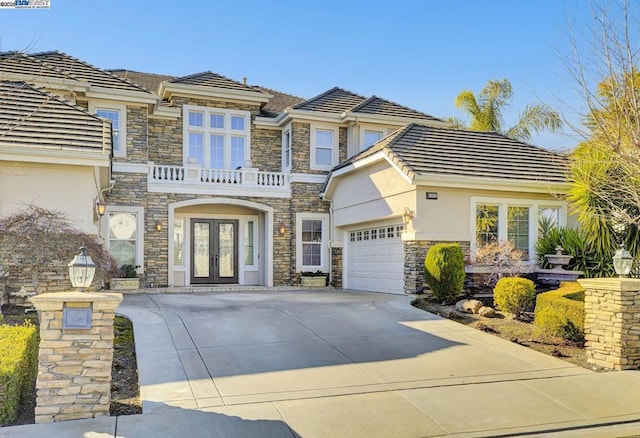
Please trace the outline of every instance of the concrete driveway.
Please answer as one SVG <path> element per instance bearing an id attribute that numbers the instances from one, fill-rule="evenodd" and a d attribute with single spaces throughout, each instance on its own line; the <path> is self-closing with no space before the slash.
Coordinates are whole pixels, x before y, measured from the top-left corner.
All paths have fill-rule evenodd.
<path id="1" fill-rule="evenodd" d="M 449 434 L 493 435 L 558 429 L 640 419 L 640 373 L 632 372 L 598 374 L 411 307 L 409 297 L 346 291 L 268 291 L 247 293 L 236 292 L 177 295 L 127 295 L 119 311 L 134 321 L 144 413 L 162 413 L 168 424 L 160 423 L 158 433 L 172 426 L 171 415 L 184 416 L 184 410 L 199 416 L 210 414 L 217 418 L 242 419 L 260 423 L 258 430 L 280 436 L 295 434 L 305 437 L 328 436 L 435 436 Z M 119 417 L 119 434 L 126 431 L 128 417 Z"/>
<path id="2" fill-rule="evenodd" d="M 546 436 L 627 436 L 640 433 L 640 372 L 595 373 L 411 307 L 409 297 L 360 292 L 324 291 L 278 291 L 133 295 L 126 295 L 118 312 L 127 315 L 134 324 L 144 414 L 0 429 L 0 437 L 320 437 L 379 437 L 488 436 L 542 434 Z"/>

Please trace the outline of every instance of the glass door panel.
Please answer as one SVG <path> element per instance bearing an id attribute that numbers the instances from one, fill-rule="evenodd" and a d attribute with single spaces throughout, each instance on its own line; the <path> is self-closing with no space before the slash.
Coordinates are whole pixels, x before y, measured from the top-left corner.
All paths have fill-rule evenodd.
<path id="1" fill-rule="evenodd" d="M 238 283 L 238 237 L 237 232 L 238 220 L 207 219 L 191 219 L 191 284 Z"/>

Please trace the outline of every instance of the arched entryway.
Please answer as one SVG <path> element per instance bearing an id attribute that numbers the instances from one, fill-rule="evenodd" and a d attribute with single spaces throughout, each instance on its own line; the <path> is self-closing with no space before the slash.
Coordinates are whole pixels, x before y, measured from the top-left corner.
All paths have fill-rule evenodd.
<path id="1" fill-rule="evenodd" d="M 170 286 L 210 285 L 223 284 L 254 285 L 273 286 L 273 211 L 271 207 L 246 200 L 225 198 L 207 198 L 176 202 L 169 205 L 168 216 L 170 235 L 168 248 L 169 264 L 168 280 Z"/>

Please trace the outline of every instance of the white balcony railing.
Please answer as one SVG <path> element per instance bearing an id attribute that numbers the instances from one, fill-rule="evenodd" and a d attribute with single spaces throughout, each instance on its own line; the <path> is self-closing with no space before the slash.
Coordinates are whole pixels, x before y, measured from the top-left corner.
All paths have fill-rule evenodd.
<path id="1" fill-rule="evenodd" d="M 185 166 L 159 165 L 150 161 L 148 183 L 151 185 L 170 187 L 181 186 L 239 189 L 246 189 L 272 191 L 290 191 L 289 175 L 281 172 L 274 172 L 260 171 L 254 168 L 243 168 L 234 170 L 201 168 L 197 166 Z M 189 192 L 185 188 L 184 192 Z"/>

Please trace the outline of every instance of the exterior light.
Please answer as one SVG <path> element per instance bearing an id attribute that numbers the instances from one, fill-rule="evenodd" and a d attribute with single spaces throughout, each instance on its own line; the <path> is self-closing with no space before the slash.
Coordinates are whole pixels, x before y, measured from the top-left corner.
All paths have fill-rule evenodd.
<path id="1" fill-rule="evenodd" d="M 631 271 L 633 260 L 633 258 L 629 252 L 625 248 L 624 242 L 622 243 L 620 249 L 618 249 L 613 257 L 614 271 L 621 277 L 627 277 Z"/>
<path id="2" fill-rule="evenodd" d="M 73 260 L 68 265 L 70 280 L 73 287 L 83 291 L 83 289 L 90 286 L 95 275 L 96 265 L 91 258 L 86 252 L 87 248 L 83 245 L 80 249 L 81 253 L 75 256 Z"/>
<path id="3" fill-rule="evenodd" d="M 158 220 L 155 225 L 156 226 L 156 230 L 158 231 L 162 231 L 162 222 L 159 220 Z"/>
<path id="4" fill-rule="evenodd" d="M 281 235 L 284 235 L 286 232 L 286 227 L 284 221 L 281 220 L 279 226 L 279 231 Z"/>
<path id="5" fill-rule="evenodd" d="M 408 224 L 414 217 L 414 211 L 407 207 L 405 207 L 404 210 L 403 216 L 403 220 L 404 224 Z"/>
<path id="6" fill-rule="evenodd" d="M 100 217 L 101 217 L 105 214 L 106 210 L 106 204 L 104 200 L 100 198 L 96 198 L 95 205 L 96 214 Z"/>

